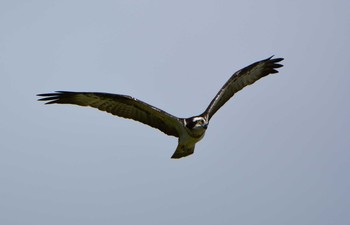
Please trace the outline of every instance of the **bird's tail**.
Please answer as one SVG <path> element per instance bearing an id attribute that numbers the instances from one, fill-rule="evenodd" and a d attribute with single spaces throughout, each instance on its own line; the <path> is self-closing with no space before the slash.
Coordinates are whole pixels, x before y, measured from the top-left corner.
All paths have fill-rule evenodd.
<path id="1" fill-rule="evenodd" d="M 178 145 L 174 153 L 171 158 L 174 159 L 178 159 L 184 157 L 185 157 L 194 153 L 195 145 L 191 146 L 186 146 L 182 144 L 178 144 Z"/>

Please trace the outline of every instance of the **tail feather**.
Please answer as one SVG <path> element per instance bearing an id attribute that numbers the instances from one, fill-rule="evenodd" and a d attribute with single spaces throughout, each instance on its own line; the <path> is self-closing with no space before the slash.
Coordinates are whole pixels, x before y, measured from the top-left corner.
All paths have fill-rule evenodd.
<path id="1" fill-rule="evenodd" d="M 179 143 L 174 153 L 171 158 L 174 159 L 178 159 L 184 157 L 185 157 L 194 153 L 194 151 L 195 145 L 191 146 L 187 146 L 180 144 Z"/>

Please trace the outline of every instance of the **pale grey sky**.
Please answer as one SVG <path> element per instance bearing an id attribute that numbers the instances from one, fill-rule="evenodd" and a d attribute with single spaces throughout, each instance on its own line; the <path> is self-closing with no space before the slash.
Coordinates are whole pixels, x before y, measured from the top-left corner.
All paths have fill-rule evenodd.
<path id="1" fill-rule="evenodd" d="M 246 1 L 73 1 L 5 1 L 0 1 L 0 73 L 2 78 L 0 142 L 0 224 L 51 224 L 171 224 L 310 225 L 349 224 L 350 218 L 350 139 L 349 73 L 350 5 L 349 0 L 327 1 Z M 83 91 L 99 91 L 131 95 L 177 116 L 186 117 L 201 113 L 232 73 L 241 68 L 272 55 L 285 58 L 280 73 L 263 79 L 237 94 L 214 116 L 204 139 L 196 145 L 195 155 L 179 160 L 171 160 L 170 156 L 176 148 L 177 140 L 145 125 L 129 120 L 121 119 L 93 109 L 66 105 L 44 105 L 36 100 L 36 94 L 60 90 Z"/>

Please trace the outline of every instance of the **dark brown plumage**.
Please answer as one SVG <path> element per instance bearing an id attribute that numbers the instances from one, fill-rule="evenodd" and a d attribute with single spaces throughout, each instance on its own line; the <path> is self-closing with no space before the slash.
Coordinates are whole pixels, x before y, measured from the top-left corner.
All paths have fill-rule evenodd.
<path id="1" fill-rule="evenodd" d="M 158 129 L 168 135 L 178 137 L 178 145 L 172 157 L 173 158 L 179 158 L 187 156 L 194 152 L 195 144 L 202 139 L 208 126 L 209 121 L 216 112 L 236 93 L 245 87 L 270 74 L 279 73 L 276 69 L 283 66 L 279 64 L 284 58 L 279 58 L 273 59 L 271 57 L 254 63 L 234 73 L 219 91 L 204 112 L 198 116 L 186 118 L 179 118 L 168 113 L 160 109 L 132 97 L 125 95 L 113 94 L 97 92 L 77 92 L 59 91 L 54 93 L 40 94 L 38 96 L 43 97 L 38 101 L 47 101 L 46 104 L 73 104 L 83 106 L 90 106 L 123 118 L 132 119 Z"/>

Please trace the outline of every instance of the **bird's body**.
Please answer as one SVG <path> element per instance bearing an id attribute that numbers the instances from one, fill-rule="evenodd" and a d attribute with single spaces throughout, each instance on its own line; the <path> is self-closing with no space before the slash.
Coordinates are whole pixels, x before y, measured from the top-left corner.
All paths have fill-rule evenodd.
<path id="1" fill-rule="evenodd" d="M 97 92 L 73 92 L 61 91 L 53 93 L 43 94 L 37 96 L 45 97 L 38 100 L 45 101 L 49 101 L 45 104 L 51 104 L 55 103 L 62 104 L 73 104 L 83 106 L 90 106 L 117 116 L 135 120 L 158 129 L 164 133 L 178 138 L 178 146 L 171 158 L 179 158 L 187 156 L 194 152 L 195 144 L 203 138 L 211 118 L 221 106 L 222 106 L 237 92 L 246 86 L 251 84 L 263 77 L 273 73 L 278 73 L 276 69 L 283 66 L 277 63 L 283 60 L 283 58 L 279 58 L 274 59 L 270 58 L 254 63 L 234 73 L 219 91 L 207 108 L 203 113 L 197 116 L 186 118 L 179 118 L 148 104 L 130 96 Z"/>
<path id="2" fill-rule="evenodd" d="M 179 134 L 180 134 L 178 141 L 178 145 L 172 157 L 173 158 L 180 158 L 194 153 L 195 144 L 201 140 L 204 137 L 208 124 L 207 122 L 206 124 L 202 117 L 192 117 L 187 119 L 182 119 L 182 126 L 180 126 L 180 130 Z M 202 120 L 204 125 L 205 126 L 199 125 L 194 129 L 192 129 L 186 126 L 187 125 L 188 125 L 186 121 L 193 122 L 194 122 L 198 121 L 194 119 Z"/>

